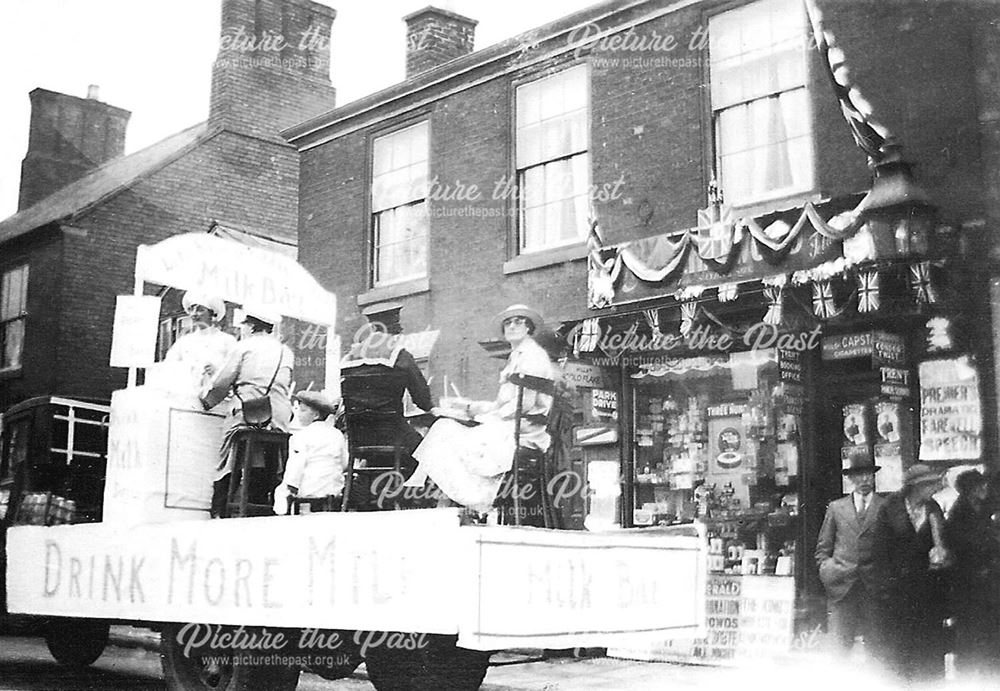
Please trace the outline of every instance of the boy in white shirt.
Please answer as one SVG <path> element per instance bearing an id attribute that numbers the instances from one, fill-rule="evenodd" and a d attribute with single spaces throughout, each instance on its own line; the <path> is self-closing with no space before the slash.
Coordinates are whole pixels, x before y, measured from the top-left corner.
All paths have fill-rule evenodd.
<path id="1" fill-rule="evenodd" d="M 347 463 L 347 451 L 345 437 L 326 418 L 336 411 L 337 403 L 320 392 L 307 390 L 295 393 L 291 398 L 297 405 L 294 416 L 301 427 L 289 438 L 289 456 L 281 485 L 276 489 L 274 508 L 279 515 L 287 514 L 289 507 L 299 508 L 294 513 L 337 510 L 344 486 L 344 475 Z"/>

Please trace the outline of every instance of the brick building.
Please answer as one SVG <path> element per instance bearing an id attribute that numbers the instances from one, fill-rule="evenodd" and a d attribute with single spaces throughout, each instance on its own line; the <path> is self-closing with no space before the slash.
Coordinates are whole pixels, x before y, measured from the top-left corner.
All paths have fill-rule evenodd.
<path id="1" fill-rule="evenodd" d="M 810 558 L 826 501 L 840 494 L 840 465 L 851 454 L 866 454 L 890 469 L 880 490 L 898 487 L 898 475 L 919 457 L 945 468 L 983 462 L 997 452 L 992 293 L 998 295 L 992 230 L 1000 220 L 998 12 L 993 2 L 816 2 L 808 15 L 800 0 L 640 2 L 605 2 L 482 50 L 472 51 L 473 20 L 430 8 L 408 17 L 407 80 L 289 129 L 283 135 L 301 151 L 299 244 L 302 261 L 343 303 L 339 335 L 348 342 L 363 321 L 356 307 L 401 300 L 406 330 L 441 329 L 427 366 L 439 395 L 444 377 L 468 397 L 492 397 L 496 387 L 498 338 L 490 318 L 511 302 L 527 302 L 541 310 L 562 336 L 586 324 L 601 333 L 686 334 L 705 324 L 736 339 L 758 323 L 817 337 L 794 358 L 773 347 L 759 366 L 745 352 L 710 358 L 689 343 L 645 363 L 613 362 L 579 341 L 567 367 L 581 374 L 579 429 L 609 427 L 604 445 L 573 451 L 616 486 L 604 518 L 625 524 L 688 519 L 701 508 L 692 492 L 715 468 L 720 492 L 727 480 L 747 512 L 755 506 L 786 533 L 762 533 L 768 572 L 794 573 L 800 613 L 820 613 L 822 596 Z M 970 403 L 956 422 L 927 398 L 954 359 L 969 382 Z M 963 438 L 961 450 L 935 446 L 932 431 L 939 423 Z M 716 365 L 734 380 L 724 387 L 708 373 Z M 717 457 L 744 467 L 728 475 L 717 468 Z M 717 433 L 722 422 L 733 425 L 730 437 Z M 591 216 L 599 229 L 587 246 Z"/>
<path id="2" fill-rule="evenodd" d="M 32 110 L 29 149 L 24 160 L 19 212 L 0 223 L 0 303 L 4 304 L 0 320 L 0 410 L 31 395 L 56 394 L 107 398 L 125 383 L 125 371 L 108 367 L 115 297 L 132 292 L 136 246 L 184 232 L 208 231 L 213 227 L 244 229 L 292 243 L 296 237 L 298 172 L 297 152 L 278 135 L 279 129 L 335 106 L 335 91 L 329 80 L 329 37 L 335 10 L 309 0 L 223 0 L 219 53 L 213 66 L 209 118 L 129 156 L 122 156 L 128 112 L 99 102 L 95 86 L 86 100 L 37 88 L 31 94 Z M 262 37 L 286 36 L 286 45 L 279 51 L 265 50 Z"/>

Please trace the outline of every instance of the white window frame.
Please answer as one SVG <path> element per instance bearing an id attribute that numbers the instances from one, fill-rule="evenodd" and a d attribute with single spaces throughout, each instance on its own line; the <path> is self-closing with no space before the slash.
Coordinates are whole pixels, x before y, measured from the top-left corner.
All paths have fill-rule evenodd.
<path id="1" fill-rule="evenodd" d="M 591 187 L 590 133 L 591 107 L 590 71 L 587 63 L 581 63 L 544 77 L 520 84 L 515 88 L 515 169 L 518 212 L 517 245 L 519 254 L 528 254 L 579 243 L 586 239 Z M 544 238 L 538 242 L 528 235 L 537 232 L 537 220 L 529 221 L 529 217 L 541 218 L 559 202 L 570 202 L 576 227 L 575 234 L 567 236 L 553 235 L 552 229 L 543 229 Z M 559 94 L 556 90 L 570 88 L 580 84 L 581 94 Z M 533 177 L 540 177 L 542 192 L 527 180 Z M 568 178 L 555 171 L 566 167 L 571 168 Z"/>
<path id="2" fill-rule="evenodd" d="M 0 372 L 15 371 L 22 369 L 26 334 L 27 310 L 27 298 L 29 271 L 29 263 L 23 263 L 3 270 L 0 274 Z M 16 353 L 11 357 L 8 351 L 11 335 L 18 327 L 20 331 L 20 342 Z"/>
<path id="3" fill-rule="evenodd" d="M 742 207 L 812 192 L 815 188 L 815 158 L 809 72 L 807 54 L 807 22 L 800 0 L 758 0 L 709 17 L 710 86 L 715 156 L 715 173 L 728 205 Z M 754 181 L 770 176 L 779 178 L 769 184 L 749 182 L 745 186 L 729 178 L 738 177 Z M 730 150 L 725 139 L 743 139 Z M 724 132 L 725 120 L 734 123 L 728 135 Z M 726 80 L 726 67 L 732 78 Z"/>
<path id="4" fill-rule="evenodd" d="M 428 272 L 430 218 L 428 204 L 428 190 L 430 147 L 430 133 L 429 122 L 424 120 L 377 137 L 372 141 L 371 204 L 370 282 L 372 287 L 380 287 L 425 278 Z M 394 275 L 384 276 L 387 267 L 382 264 L 385 247 L 423 241 L 423 266 L 410 267 L 411 271 L 399 271 Z M 383 238 L 383 224 L 389 219 L 413 212 L 423 219 L 423 234 L 386 243 Z M 410 147 L 405 151 L 400 147 L 408 142 Z"/>

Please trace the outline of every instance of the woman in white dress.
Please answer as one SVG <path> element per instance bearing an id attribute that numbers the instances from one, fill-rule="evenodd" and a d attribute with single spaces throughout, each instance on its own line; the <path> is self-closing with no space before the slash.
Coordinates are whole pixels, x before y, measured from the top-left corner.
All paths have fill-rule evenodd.
<path id="1" fill-rule="evenodd" d="M 421 484 L 428 476 L 450 500 L 484 513 L 491 508 L 505 473 L 511 468 L 514 455 L 514 420 L 517 404 L 517 386 L 508 380 L 513 373 L 555 380 L 555 370 L 546 352 L 533 338 L 533 334 L 543 327 L 542 315 L 526 305 L 512 305 L 499 314 L 494 320 L 513 349 L 501 373 L 498 395 L 494 401 L 464 402 L 433 411 L 444 416 L 435 423 L 413 455 L 419 463 L 418 471 L 407 485 Z M 520 446 L 545 451 L 551 442 L 544 421 L 552 407 L 552 396 L 526 388 L 523 395 Z M 471 428 L 451 418 L 464 418 L 479 423 Z"/>
<path id="2" fill-rule="evenodd" d="M 179 364 L 180 378 L 170 384 L 178 394 L 190 399 L 192 407 L 201 408 L 197 398 L 205 391 L 236 348 L 237 340 L 231 335 L 221 330 L 217 324 L 224 319 L 226 312 L 225 303 L 220 297 L 203 292 L 193 290 L 185 293 L 182 299 L 183 308 L 192 320 L 192 329 L 177 339 L 165 355 L 164 362 Z"/>

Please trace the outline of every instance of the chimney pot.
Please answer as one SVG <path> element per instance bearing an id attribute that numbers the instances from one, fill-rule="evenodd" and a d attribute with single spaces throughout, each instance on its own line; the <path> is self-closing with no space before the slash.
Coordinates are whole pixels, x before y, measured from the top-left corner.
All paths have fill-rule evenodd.
<path id="1" fill-rule="evenodd" d="M 99 86 L 92 84 L 88 86 L 87 98 L 91 100 L 99 100 Z"/>

